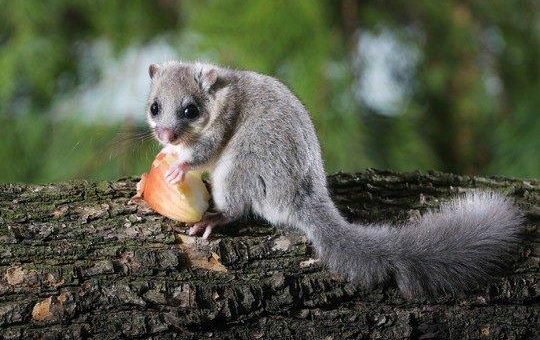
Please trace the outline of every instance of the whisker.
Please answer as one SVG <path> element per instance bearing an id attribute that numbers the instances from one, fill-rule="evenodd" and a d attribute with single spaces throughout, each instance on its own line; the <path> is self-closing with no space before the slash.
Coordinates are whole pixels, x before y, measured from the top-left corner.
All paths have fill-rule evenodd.
<path id="1" fill-rule="evenodd" d="M 135 128 L 133 129 L 119 130 L 107 147 L 109 155 L 109 159 L 117 158 L 126 154 L 130 154 L 140 159 L 142 149 L 149 149 L 144 145 L 154 138 L 153 130 L 146 129 L 142 130 Z"/>

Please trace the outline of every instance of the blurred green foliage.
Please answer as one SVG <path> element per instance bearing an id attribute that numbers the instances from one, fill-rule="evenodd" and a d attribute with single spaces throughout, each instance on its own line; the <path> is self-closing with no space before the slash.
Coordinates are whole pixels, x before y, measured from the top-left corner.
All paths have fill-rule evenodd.
<path id="1" fill-rule="evenodd" d="M 0 130 L 2 134 L 2 144 L 0 148 L 0 173 L 2 182 L 14 182 L 29 179 L 33 182 L 43 183 L 75 178 L 112 179 L 131 174 L 140 174 L 148 169 L 159 149 L 157 145 L 149 140 L 149 136 L 136 127 L 84 124 L 75 120 L 70 120 L 54 123 L 42 115 L 30 115 L 17 120 L 0 118 Z"/>
<path id="2" fill-rule="evenodd" d="M 540 81 L 540 34 L 538 2 L 532 0 L 500 0 L 468 2 L 454 0 L 334 1 L 288 1 L 242 0 L 220 1 L 171 0 L 86 1 L 82 0 L 20 1 L 0 0 L 0 182 L 45 182 L 76 178 L 112 179 L 120 176 L 139 174 L 148 167 L 158 147 L 145 136 L 144 127 L 129 122 L 92 124 L 77 119 L 78 112 L 68 119 L 58 120 L 51 108 L 51 102 L 57 93 L 69 93 L 82 83 L 97 82 L 100 78 L 99 70 L 89 79 L 82 79 L 80 61 L 88 45 L 99 38 L 108 41 L 119 56 L 129 46 L 143 45 L 159 37 L 170 43 L 182 57 L 207 59 L 235 67 L 246 68 L 276 76 L 289 85 L 311 111 L 320 136 L 328 170 L 357 170 L 370 166 L 404 170 L 435 169 L 471 174 L 493 174 L 536 177 L 540 174 Z M 359 37 L 366 33 L 392 32 L 395 38 L 418 51 L 420 56 L 408 86 L 409 96 L 396 114 L 388 115 L 367 106 L 355 96 L 362 70 L 357 63 L 363 52 L 358 46 Z M 494 92 L 486 85 L 490 79 L 498 87 Z"/>

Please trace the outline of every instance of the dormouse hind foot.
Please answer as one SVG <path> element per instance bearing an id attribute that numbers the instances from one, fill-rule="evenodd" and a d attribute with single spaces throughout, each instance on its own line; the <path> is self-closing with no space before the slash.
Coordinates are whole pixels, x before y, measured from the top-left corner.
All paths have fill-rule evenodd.
<path id="1" fill-rule="evenodd" d="M 194 235 L 199 234 L 204 231 L 202 238 L 207 239 L 211 235 L 213 228 L 217 226 L 226 224 L 230 221 L 223 213 L 219 212 L 215 212 L 213 213 L 205 213 L 201 221 L 196 223 L 192 225 L 188 231 L 188 235 Z"/>

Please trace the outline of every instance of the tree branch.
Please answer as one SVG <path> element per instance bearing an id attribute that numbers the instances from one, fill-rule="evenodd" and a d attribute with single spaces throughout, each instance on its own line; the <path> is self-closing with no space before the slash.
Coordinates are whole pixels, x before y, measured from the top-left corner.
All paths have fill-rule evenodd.
<path id="1" fill-rule="evenodd" d="M 142 207 L 127 204 L 134 191 L 136 179 L 125 179 L 114 182 L 75 182 L 45 185 L 0 185 L 0 338 L 66 337 L 70 338 L 161 337 L 202 338 L 335 338 L 532 338 L 538 334 L 538 270 L 539 266 L 537 229 L 540 219 L 540 186 L 538 182 L 503 178 L 462 177 L 440 173 L 399 173 L 371 170 L 354 175 L 340 174 L 329 177 L 333 199 L 350 221 L 387 221 L 398 222 L 415 217 L 453 195 L 475 188 L 495 189 L 514 197 L 527 216 L 527 229 L 524 241 L 515 257 L 510 259 L 511 269 L 488 286 L 462 296 L 405 301 L 391 285 L 361 291 L 328 271 L 314 259 L 314 254 L 303 235 L 250 219 L 218 230 L 210 242 L 173 233 L 174 222 L 163 218 Z"/>

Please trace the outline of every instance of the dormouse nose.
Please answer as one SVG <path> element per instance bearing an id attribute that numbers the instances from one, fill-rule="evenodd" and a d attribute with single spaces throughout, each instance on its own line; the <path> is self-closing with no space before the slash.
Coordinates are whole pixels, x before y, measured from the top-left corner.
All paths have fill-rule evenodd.
<path id="1" fill-rule="evenodd" d="M 159 139 L 165 142 L 169 142 L 169 143 L 173 141 L 177 138 L 177 136 L 173 129 L 164 127 L 156 127 L 156 133 Z"/>

